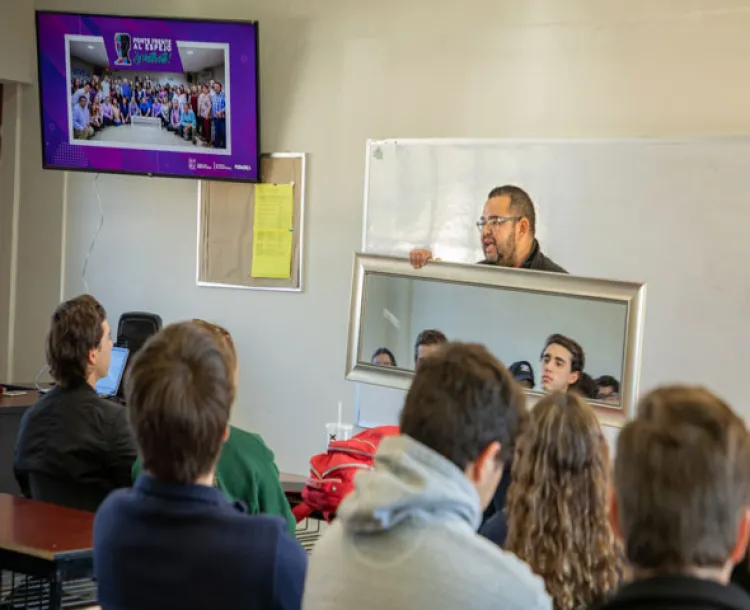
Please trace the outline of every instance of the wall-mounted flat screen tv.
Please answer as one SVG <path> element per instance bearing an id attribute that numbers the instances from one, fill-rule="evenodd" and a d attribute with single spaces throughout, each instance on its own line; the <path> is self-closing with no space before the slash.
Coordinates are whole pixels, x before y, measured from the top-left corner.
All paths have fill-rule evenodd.
<path id="1" fill-rule="evenodd" d="M 253 181 L 259 180 L 259 108 L 258 23 L 107 16 L 40 11 L 36 13 L 43 164 L 48 169 Z"/>

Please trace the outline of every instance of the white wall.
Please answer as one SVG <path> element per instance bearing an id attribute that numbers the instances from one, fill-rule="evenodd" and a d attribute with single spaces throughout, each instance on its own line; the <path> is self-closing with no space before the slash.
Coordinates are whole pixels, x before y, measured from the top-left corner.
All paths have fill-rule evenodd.
<path id="1" fill-rule="evenodd" d="M 531 363 L 537 384 L 541 384 L 540 355 L 546 339 L 550 334 L 559 333 L 571 337 L 583 347 L 586 356 L 585 371 L 595 378 L 605 374 L 621 379 L 625 336 L 626 305 L 549 295 L 540 295 L 485 287 L 463 286 L 421 280 L 411 282 L 413 286 L 411 329 L 414 337 L 424 329 L 440 329 L 451 340 L 484 343 L 493 354 L 507 366 L 516 361 L 525 360 Z"/>
<path id="2" fill-rule="evenodd" d="M 2 19 L 0 19 L 0 81 L 15 81 L 23 83 L 31 83 L 35 78 L 34 15 L 34 0 L 3 0 L 1 4 L 2 10 Z"/>
<path id="3" fill-rule="evenodd" d="M 319 447 L 320 431 L 342 398 L 350 415 L 355 390 L 344 378 L 352 253 L 360 246 L 365 139 L 391 137 L 551 137 L 727 135 L 750 132 L 750 82 L 746 77 L 750 45 L 750 12 L 736 0 L 471 0 L 441 5 L 441 12 L 428 0 L 387 0 L 371 3 L 331 0 L 327 2 L 257 0 L 251 6 L 239 0 L 165 0 L 158 6 L 161 15 L 260 20 L 262 143 L 266 151 L 296 150 L 309 152 L 305 268 L 306 291 L 302 294 L 256 293 L 194 288 L 196 184 L 190 181 L 125 177 L 102 177 L 106 223 L 92 256 L 89 284 L 115 317 L 124 309 L 139 308 L 158 310 L 167 321 L 198 314 L 225 323 L 237 337 L 242 361 L 240 401 L 234 420 L 261 432 L 276 451 L 281 468 L 304 473 L 308 456 Z M 23 110 L 16 348 L 13 355 L 17 379 L 34 377 L 43 358 L 43 338 L 49 315 L 59 298 L 61 249 L 66 238 L 66 297 L 81 291 L 80 270 L 99 215 L 92 176 L 76 175 L 69 178 L 67 229 L 63 229 L 64 180 L 60 172 L 41 172 L 37 95 L 31 87 Z M 98 0 L 38 0 L 38 8 L 102 12 Z M 17 45 L 0 34 L 0 61 L 15 68 Z M 9 28 L 5 17 L 0 30 L 21 43 L 30 39 L 28 21 Z M 137 15 L 153 13 L 153 2 L 134 0 L 122 9 Z M 679 202 L 657 201 L 654 206 L 672 206 L 679 215 Z M 705 247 L 722 237 L 707 233 Z M 750 416 L 750 406 L 737 404 L 745 416 Z"/>
<path id="4" fill-rule="evenodd" d="M 20 191 L 20 152 L 19 148 L 23 98 L 23 91 L 21 85 L 7 84 L 2 87 L 2 123 L 0 131 L 0 296 L 0 337 L 0 379 L 12 379 L 13 371 L 9 369 L 13 360 L 9 356 L 13 351 L 15 320 L 14 298 L 17 250 L 17 237 Z"/>

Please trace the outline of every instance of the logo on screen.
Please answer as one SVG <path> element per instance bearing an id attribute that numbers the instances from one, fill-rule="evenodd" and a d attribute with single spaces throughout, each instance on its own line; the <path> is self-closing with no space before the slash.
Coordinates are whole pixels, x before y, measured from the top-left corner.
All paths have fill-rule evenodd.
<path id="1" fill-rule="evenodd" d="M 117 54 L 117 58 L 114 65 L 129 66 L 133 64 L 130 57 L 131 49 L 131 36 L 126 33 L 118 33 L 114 35 L 115 45 L 115 49 Z"/>

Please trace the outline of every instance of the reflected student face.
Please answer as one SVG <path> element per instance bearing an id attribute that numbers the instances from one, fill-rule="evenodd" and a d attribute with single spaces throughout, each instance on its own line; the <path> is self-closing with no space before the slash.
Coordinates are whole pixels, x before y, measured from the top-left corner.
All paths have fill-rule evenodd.
<path id="1" fill-rule="evenodd" d="M 508 195 L 489 198 L 484 207 L 481 220 L 484 224 L 481 230 L 481 243 L 486 260 L 493 264 L 506 267 L 514 267 L 521 263 L 517 259 L 518 220 L 502 220 L 515 218 L 514 214 L 511 209 L 511 201 Z"/>
<path id="2" fill-rule="evenodd" d="M 393 366 L 393 363 L 390 357 L 387 353 L 381 353 L 377 355 L 373 360 L 373 364 L 380 366 Z"/>
<path id="3" fill-rule="evenodd" d="M 542 387 L 544 391 L 551 392 L 566 392 L 570 386 L 578 380 L 580 373 L 572 371 L 572 356 L 571 352 L 561 345 L 553 343 L 546 348 L 542 357 Z"/>
<path id="4" fill-rule="evenodd" d="M 417 356 L 416 367 L 418 368 L 420 364 L 423 360 L 431 355 L 436 351 L 437 351 L 441 344 L 422 344 L 417 347 Z"/>

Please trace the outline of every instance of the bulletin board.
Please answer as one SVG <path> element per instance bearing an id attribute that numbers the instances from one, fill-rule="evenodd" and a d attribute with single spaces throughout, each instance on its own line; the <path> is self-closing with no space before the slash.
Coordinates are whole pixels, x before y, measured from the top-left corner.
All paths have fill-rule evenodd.
<path id="1" fill-rule="evenodd" d="M 305 153 L 274 153 L 261 155 L 260 183 L 213 181 L 202 181 L 199 186 L 198 225 L 197 285 L 201 286 L 301 292 L 302 288 L 302 277 L 305 188 Z M 289 203 L 285 196 L 288 192 L 291 187 L 291 219 L 288 226 L 260 230 L 256 222 L 280 222 L 274 214 L 274 206 Z M 287 231 L 291 241 L 291 252 L 287 257 L 288 237 L 283 234 Z M 277 254 L 284 250 L 276 259 L 268 259 L 268 253 Z M 261 265 L 261 256 L 272 263 Z M 290 259 L 286 276 L 286 258 Z"/>

